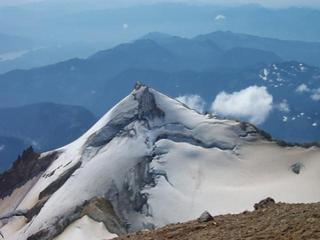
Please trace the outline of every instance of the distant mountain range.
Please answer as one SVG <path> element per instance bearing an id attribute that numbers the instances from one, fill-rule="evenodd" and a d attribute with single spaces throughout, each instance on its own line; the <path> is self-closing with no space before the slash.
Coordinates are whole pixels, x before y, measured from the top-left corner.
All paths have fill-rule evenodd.
<path id="1" fill-rule="evenodd" d="M 24 50 L 30 48 L 34 46 L 34 44 L 31 40 L 24 38 L 21 37 L 4 34 L 0 32 L 0 62 L 1 60 L 1 54 L 10 52 L 14 52 Z"/>
<path id="2" fill-rule="evenodd" d="M 316 23 L 320 22 L 320 11 L 316 9 L 296 7 L 275 9 L 252 4 L 236 6 L 219 6 L 212 4 L 193 4 L 192 0 L 188 4 L 169 2 L 150 4 L 129 7 L 111 8 L 105 7 L 111 3 L 103 4 L 105 1 L 99 1 L 102 6 L 95 6 L 94 2 L 78 1 L 72 1 L 69 5 L 58 3 L 54 1 L 42 1 L 16 7 L 6 8 L 0 8 L 0 22 L 9 24 L 1 24 L 0 32 L 7 33 L 14 31 L 18 34 L 38 41 L 68 43 L 77 41 L 88 42 L 102 42 L 116 44 L 134 39 L 147 32 L 155 31 L 166 32 L 175 35 L 190 37 L 203 33 L 221 30 L 226 31 L 234 31 L 261 36 L 268 36 L 283 39 L 293 39 L 309 41 L 320 41 L 320 31 Z"/>
<path id="3" fill-rule="evenodd" d="M 85 58 L 97 51 L 115 46 L 121 43 L 137 39 L 146 33 L 157 31 L 190 38 L 203 33 L 218 31 L 230 31 L 287 40 L 320 41 L 320 30 L 315 23 L 320 22 L 320 10 L 307 8 L 289 8 L 273 9 L 251 4 L 238 6 L 218 6 L 210 4 L 174 3 L 142 4 L 138 7 L 115 8 L 109 9 L 104 6 L 97 6 L 93 3 L 74 1 L 67 5 L 51 1 L 37 1 L 17 7 L 0 7 L 0 33 L 8 35 L 17 35 L 20 43 L 18 49 L 10 47 L 17 40 L 2 41 L 0 36 L 0 48 L 11 53 L 4 55 L 0 54 L 0 73 L 16 69 L 28 69 L 46 65 L 76 57 Z M 314 52 L 299 46 L 295 51 L 300 51 L 300 55 L 308 56 L 311 52 L 310 61 L 318 61 Z M 280 44 L 279 53 L 281 52 L 292 60 L 300 60 L 300 58 L 291 58 L 292 47 L 289 52 L 286 44 Z M 269 42 L 248 47 L 259 49 Z M 231 36 L 223 45 L 233 41 Z M 28 46 L 30 41 L 34 42 L 33 46 Z M 104 5 L 110 5 L 109 1 Z M 103 5 L 104 1 L 100 1 Z"/>
<path id="4" fill-rule="evenodd" d="M 87 57 L 91 55 L 95 52 L 106 47 L 106 44 L 90 44 L 79 42 L 75 42 L 70 44 L 53 44 L 34 46 L 25 46 L 20 50 L 7 49 L 8 52 L 0 54 L 0 74 L 5 73 L 12 70 L 19 69 L 31 69 L 31 68 L 44 66 L 76 57 L 83 58 Z M 1 39 L 0 40 L 0 44 L 2 44 Z"/>
<path id="5" fill-rule="evenodd" d="M 32 146 L 39 151 L 44 151 L 60 147 L 77 138 L 87 130 L 96 120 L 95 116 L 90 112 L 82 107 L 75 106 L 71 106 L 49 103 L 37 103 L 39 104 L 28 105 L 20 107 L 10 108 L 0 108 L 0 171 L 6 169 L 26 147 L 33 145 Z"/>
<path id="6" fill-rule="evenodd" d="M 73 59 L 44 67 L 27 70 L 18 70 L 0 75 L 0 107 L 15 106 L 47 101 L 65 104 L 80 105 L 85 107 L 99 116 L 123 97 L 138 79 L 175 97 L 188 94 L 198 94 L 209 104 L 213 101 L 216 95 L 223 91 L 231 93 L 254 85 L 265 86 L 268 92 L 272 95 L 275 104 L 286 103 L 289 107 L 290 112 L 284 112 L 275 106 L 267 121 L 260 126 L 277 138 L 283 138 L 290 141 L 318 141 L 319 132 L 318 99 L 311 96 L 316 95 L 319 87 L 319 63 L 317 57 L 320 51 L 320 43 L 314 43 L 278 40 L 228 32 L 216 32 L 189 39 L 158 33 L 151 33 L 133 42 L 120 45 L 114 48 L 99 52 L 86 59 Z M 297 91 L 298 86 L 305 84 L 308 90 L 302 93 Z M 305 126 L 304 130 L 295 128 L 296 124 L 301 124 Z"/>

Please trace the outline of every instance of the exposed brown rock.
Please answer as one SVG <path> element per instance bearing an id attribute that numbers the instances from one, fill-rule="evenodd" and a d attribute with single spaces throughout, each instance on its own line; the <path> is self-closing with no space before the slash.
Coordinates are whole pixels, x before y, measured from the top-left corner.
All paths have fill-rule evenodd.
<path id="1" fill-rule="evenodd" d="M 172 224 L 157 230 L 137 233 L 116 238 L 116 240 L 194 240 L 254 240 L 258 239 L 279 240 L 301 240 L 320 239 L 320 203 L 308 204 L 292 204 L 277 203 L 269 205 L 267 208 L 260 208 L 254 211 L 231 215 L 233 214 L 214 216 L 214 221 L 210 221 L 205 223 L 201 223 L 196 220 L 180 224 Z"/>
<path id="2" fill-rule="evenodd" d="M 92 219 L 98 222 L 103 222 L 107 229 L 112 233 L 116 233 L 117 235 L 121 235 L 126 233 L 125 228 L 115 213 L 113 207 L 110 202 L 106 199 L 102 197 L 97 197 L 85 202 L 82 205 L 77 207 L 67 215 L 57 220 L 50 228 L 46 229 L 42 229 L 38 232 L 28 237 L 27 240 L 51 240 L 60 234 L 72 223 L 86 215 Z"/>
<path id="3" fill-rule="evenodd" d="M 45 197 L 41 199 L 30 209 L 29 209 L 25 215 L 25 218 L 26 216 L 28 222 L 31 221 L 32 218 L 39 213 L 42 208 L 49 198 L 49 196 L 48 196 L 46 197 Z"/>

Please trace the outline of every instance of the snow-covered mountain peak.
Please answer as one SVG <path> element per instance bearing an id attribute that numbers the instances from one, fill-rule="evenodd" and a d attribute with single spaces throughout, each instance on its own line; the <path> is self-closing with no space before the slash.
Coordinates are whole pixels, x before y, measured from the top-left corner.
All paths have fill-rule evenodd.
<path id="1" fill-rule="evenodd" d="M 281 201 L 294 202 L 319 201 L 320 191 L 315 190 L 320 179 L 318 173 L 320 166 L 319 160 L 320 153 L 318 148 L 282 147 L 264 137 L 258 129 L 247 123 L 222 119 L 211 118 L 190 109 L 178 101 L 141 84 L 137 84 L 132 92 L 99 120 L 95 125 L 76 141 L 60 149 L 42 154 L 29 153 L 24 157 L 35 166 L 41 163 L 42 167 L 32 174 L 24 174 L 13 169 L 10 174 L 0 176 L 0 181 L 9 182 L 11 187 L 5 191 L 0 202 L 1 232 L 10 240 L 38 239 L 53 240 L 70 239 L 77 231 L 77 227 L 87 223 L 91 227 L 83 227 L 83 231 L 90 229 L 100 229 L 97 237 L 91 232 L 92 239 L 98 239 L 109 232 L 110 237 L 132 231 L 161 226 L 169 223 L 193 219 L 206 209 L 215 213 L 238 212 L 250 208 L 254 203 L 268 195 Z M 23 156 L 18 168 L 33 169 L 26 164 Z M 101 231 L 101 225 L 97 222 L 102 222 L 105 229 Z"/>
<path id="2" fill-rule="evenodd" d="M 252 134 L 257 133 L 255 128 L 249 124 L 227 120 L 221 120 L 214 118 L 210 118 L 190 109 L 184 104 L 140 83 L 135 86 L 133 91 L 99 120 L 86 134 L 72 144 L 78 146 L 82 145 L 96 147 L 107 144 L 111 140 L 118 134 L 121 134 L 127 127 L 135 122 L 141 123 L 150 130 L 158 129 L 157 134 L 161 133 L 161 130 L 168 129 L 174 130 L 175 126 L 179 131 L 183 128 L 185 132 L 193 130 L 205 128 L 206 124 L 214 125 L 211 131 L 216 131 L 217 135 L 210 131 L 211 128 L 207 128 L 208 132 L 211 133 L 211 143 L 218 136 L 219 142 L 228 137 L 225 141 L 233 145 L 235 140 L 242 136 L 246 136 L 248 132 Z M 199 143 L 202 139 L 197 139 Z M 200 138 L 204 137 L 203 135 L 199 136 Z M 207 140 L 202 143 L 206 144 Z M 86 143 L 78 143 L 81 141 Z"/>

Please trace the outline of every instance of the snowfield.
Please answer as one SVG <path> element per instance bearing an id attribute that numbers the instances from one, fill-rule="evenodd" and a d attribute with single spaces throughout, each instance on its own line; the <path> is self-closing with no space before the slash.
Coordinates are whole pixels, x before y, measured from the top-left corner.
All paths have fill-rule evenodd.
<path id="1" fill-rule="evenodd" d="M 198 113 L 179 102 L 143 85 L 137 85 L 134 91 L 113 108 L 86 133 L 76 141 L 56 151 L 58 156 L 45 171 L 35 178 L 29 180 L 0 201 L 1 233 L 9 240 L 43 239 L 54 240 L 108 239 L 124 233 L 163 226 L 169 223 L 191 220 L 199 216 L 205 209 L 215 214 L 236 213 L 251 209 L 254 203 L 268 196 L 282 202 L 320 202 L 320 148 L 283 147 L 267 139 L 253 125 L 235 121 L 213 118 Z M 39 161 L 51 152 L 41 154 Z M 28 213 L 24 216 L 17 216 L 17 212 Z M 33 213 L 28 220 L 29 213 Z"/>

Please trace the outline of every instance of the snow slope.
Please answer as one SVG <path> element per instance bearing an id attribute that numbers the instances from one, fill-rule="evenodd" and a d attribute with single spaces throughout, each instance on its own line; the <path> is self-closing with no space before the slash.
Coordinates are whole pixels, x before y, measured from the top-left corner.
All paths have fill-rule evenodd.
<path id="1" fill-rule="evenodd" d="M 86 133 L 76 141 L 56 151 L 59 155 L 44 172 L 17 189 L 0 201 L 0 216 L 8 216 L 1 220 L 1 231 L 6 239 L 14 240 L 51 239 L 57 240 L 76 239 L 81 235 L 91 235 L 92 239 L 105 239 L 131 231 L 162 226 L 174 222 L 189 220 L 198 217 L 205 209 L 217 214 L 243 211 L 251 208 L 255 202 L 266 197 L 274 197 L 277 201 L 294 202 L 313 202 L 320 201 L 320 189 L 317 187 L 320 181 L 320 152 L 318 148 L 282 147 L 264 137 L 259 130 L 250 124 L 205 116 L 190 109 L 181 103 L 145 86 L 138 84 L 133 92 L 113 108 Z M 49 155 L 50 153 L 43 153 L 39 159 Z M 26 213 L 16 217 L 18 212 Z"/>
<path id="2" fill-rule="evenodd" d="M 103 223 L 98 223 L 86 216 L 85 216 L 71 224 L 65 230 L 63 234 L 62 234 L 53 240 L 64 240 L 68 239 L 81 240 L 88 240 L 86 239 L 95 240 L 102 240 L 102 239 L 106 240 L 111 239 L 117 237 L 117 235 L 109 233 L 104 226 Z"/>

